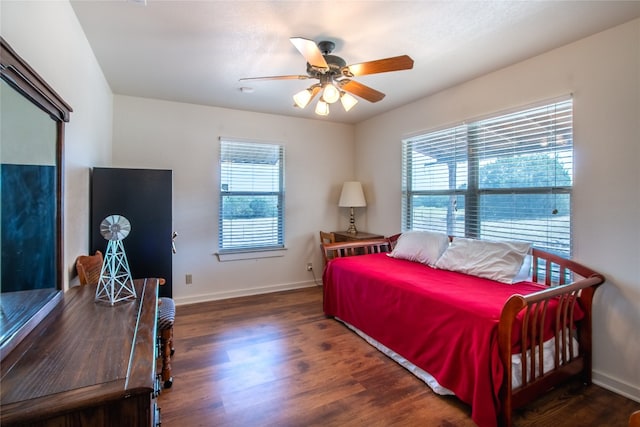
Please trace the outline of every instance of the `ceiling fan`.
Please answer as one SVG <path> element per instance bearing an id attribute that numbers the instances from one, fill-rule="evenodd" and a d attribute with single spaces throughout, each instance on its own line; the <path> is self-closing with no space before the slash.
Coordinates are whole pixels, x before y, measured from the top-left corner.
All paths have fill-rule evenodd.
<path id="1" fill-rule="evenodd" d="M 313 40 L 293 36 L 290 40 L 307 61 L 307 75 L 287 75 L 243 78 L 239 81 L 264 80 L 294 80 L 317 79 L 320 81 L 294 95 L 295 106 L 305 108 L 314 97 L 322 90 L 322 95 L 316 106 L 315 112 L 320 115 L 329 115 L 329 105 L 340 100 L 345 110 L 349 111 L 358 101 L 352 94 L 371 102 L 378 102 L 384 98 L 385 94 L 352 79 L 359 76 L 402 70 L 412 69 L 414 61 L 409 55 L 404 55 L 349 65 L 340 57 L 331 54 L 336 44 L 330 41 L 322 41 L 316 44 Z"/>

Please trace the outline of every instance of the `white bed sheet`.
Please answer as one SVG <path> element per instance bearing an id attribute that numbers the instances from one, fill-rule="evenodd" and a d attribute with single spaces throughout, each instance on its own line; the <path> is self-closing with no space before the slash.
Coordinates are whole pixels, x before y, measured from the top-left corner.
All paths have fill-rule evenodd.
<path id="1" fill-rule="evenodd" d="M 398 363 L 424 382 L 436 393 L 442 395 L 455 395 L 452 391 L 440 385 L 432 375 L 415 365 L 399 354 L 380 343 L 352 325 L 336 317 L 335 319 L 346 325 L 371 345 Z M 555 337 L 543 343 L 544 363 L 544 373 L 548 372 L 554 368 L 555 352 Z M 522 358 L 520 354 L 514 354 L 512 357 L 512 388 L 515 389 L 522 385 Z M 579 345 L 576 339 L 572 337 L 574 355 L 578 354 Z M 530 368 L 530 350 L 527 353 L 527 364 L 529 370 Z M 539 368 L 537 368 L 536 375 L 539 375 Z M 568 346 L 567 348 L 567 358 L 568 356 Z M 531 374 L 528 374 L 529 379 Z M 537 346 L 535 351 L 537 352 Z"/>

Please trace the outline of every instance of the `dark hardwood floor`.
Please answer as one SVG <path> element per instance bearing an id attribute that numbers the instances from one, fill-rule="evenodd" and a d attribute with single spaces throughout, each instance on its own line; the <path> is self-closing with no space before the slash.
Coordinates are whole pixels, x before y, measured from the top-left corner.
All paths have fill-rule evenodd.
<path id="1" fill-rule="evenodd" d="M 453 397 L 438 396 L 406 370 L 373 348 L 343 325 L 323 315 L 321 287 L 188 305 L 178 306 L 174 330 L 176 351 L 173 360 L 173 387 L 162 391 L 159 399 L 163 427 L 222 426 L 474 426 L 469 407 Z M 514 426 L 584 427 L 589 426 L 626 427 L 630 414 L 640 408 L 640 404 L 593 385 L 584 386 L 578 382 L 571 382 L 515 413 Z"/>

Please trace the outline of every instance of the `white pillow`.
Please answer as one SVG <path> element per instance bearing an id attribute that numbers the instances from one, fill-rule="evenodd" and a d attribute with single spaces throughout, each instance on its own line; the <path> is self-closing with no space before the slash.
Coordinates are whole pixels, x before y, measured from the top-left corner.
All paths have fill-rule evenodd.
<path id="1" fill-rule="evenodd" d="M 531 244 L 522 242 L 495 242 L 464 238 L 454 238 L 451 244 L 435 264 L 436 268 L 454 271 L 511 284 L 521 268 L 525 256 L 529 253 Z"/>
<path id="2" fill-rule="evenodd" d="M 426 231 L 409 231 L 401 234 L 393 251 L 389 255 L 391 257 L 413 261 L 433 266 L 447 248 L 449 243 L 449 238 L 445 233 Z"/>
<path id="3" fill-rule="evenodd" d="M 513 279 L 511 283 L 517 283 L 523 281 L 530 281 L 532 277 L 532 271 L 531 273 L 532 263 L 532 254 L 527 254 L 524 258 L 523 262 L 519 271 Z"/>

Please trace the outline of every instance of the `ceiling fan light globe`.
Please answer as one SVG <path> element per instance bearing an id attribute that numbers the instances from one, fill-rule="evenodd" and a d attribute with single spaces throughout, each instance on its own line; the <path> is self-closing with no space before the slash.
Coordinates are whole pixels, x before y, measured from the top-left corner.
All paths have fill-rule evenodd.
<path id="1" fill-rule="evenodd" d="M 337 102 L 340 97 L 340 92 L 333 84 L 329 83 L 324 86 L 323 97 L 324 101 L 329 104 Z"/>
<path id="2" fill-rule="evenodd" d="M 305 89 L 293 95 L 293 99 L 296 105 L 301 108 L 304 109 L 308 104 L 311 99 L 311 91 L 307 89 Z"/>
<path id="3" fill-rule="evenodd" d="M 340 99 L 341 102 L 345 111 L 348 112 L 354 106 L 359 102 L 356 98 L 345 92 L 342 92 Z"/>
<path id="4" fill-rule="evenodd" d="M 315 113 L 322 116 L 327 116 L 329 113 L 329 106 L 326 102 L 321 99 L 318 102 L 315 109 Z"/>

